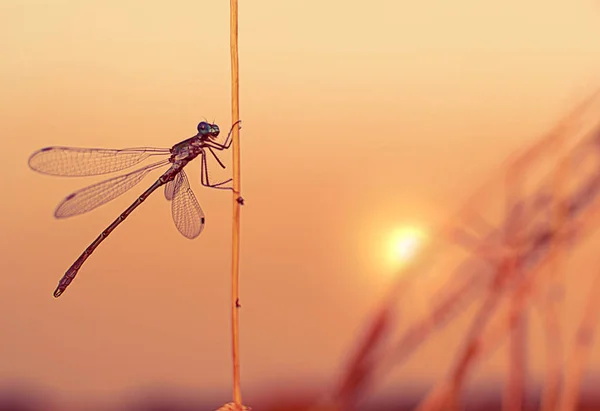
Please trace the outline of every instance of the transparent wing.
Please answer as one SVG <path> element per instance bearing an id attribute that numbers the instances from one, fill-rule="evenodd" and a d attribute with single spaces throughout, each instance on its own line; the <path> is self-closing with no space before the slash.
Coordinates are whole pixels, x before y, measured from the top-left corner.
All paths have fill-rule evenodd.
<path id="1" fill-rule="evenodd" d="M 165 198 L 169 201 L 173 200 L 175 184 L 174 183 L 175 180 L 171 180 L 170 182 L 169 180 L 165 186 L 164 192 Z"/>
<path id="2" fill-rule="evenodd" d="M 182 170 L 177 176 L 174 185 L 174 193 L 172 201 L 172 212 L 174 223 L 181 234 L 190 239 L 196 238 L 203 231 L 205 220 L 205 216 L 202 209 L 197 200 L 190 186 L 186 175 Z"/>
<path id="3" fill-rule="evenodd" d="M 41 173 L 58 176 L 90 176 L 110 173 L 128 168 L 154 155 L 170 155 L 170 149 L 151 148 L 106 149 L 90 148 L 55 147 L 48 147 L 37 151 L 29 157 L 29 166 L 34 170 Z"/>
<path id="4" fill-rule="evenodd" d="M 141 181 L 150 171 L 163 166 L 169 164 L 168 158 L 164 160 L 144 167 L 130 173 L 112 178 L 87 187 L 77 191 L 67 196 L 59 205 L 55 211 L 55 218 L 64 218 L 84 213 L 92 210 L 112 200 L 126 192 Z"/>

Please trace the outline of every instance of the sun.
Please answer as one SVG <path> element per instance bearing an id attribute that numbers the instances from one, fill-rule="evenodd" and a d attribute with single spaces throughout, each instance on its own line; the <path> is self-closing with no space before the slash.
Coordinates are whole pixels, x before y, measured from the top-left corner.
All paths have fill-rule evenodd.
<path id="1" fill-rule="evenodd" d="M 404 265 L 414 258 L 415 255 L 418 251 L 425 237 L 423 231 L 414 227 L 406 227 L 394 231 L 390 237 L 389 254 L 389 258 L 392 264 L 397 267 L 398 266 Z"/>

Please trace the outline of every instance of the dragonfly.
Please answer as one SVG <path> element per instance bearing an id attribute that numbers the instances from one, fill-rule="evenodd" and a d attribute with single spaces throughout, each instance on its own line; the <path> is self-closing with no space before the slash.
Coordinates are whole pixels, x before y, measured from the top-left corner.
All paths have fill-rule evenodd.
<path id="1" fill-rule="evenodd" d="M 197 157 L 201 159 L 201 184 L 206 187 L 233 191 L 233 187 L 225 185 L 233 180 L 231 178 L 214 184 L 210 180 L 207 158 L 210 153 L 222 168 L 227 168 L 215 152 L 226 150 L 231 146 L 233 129 L 237 126 L 241 129 L 241 121 L 234 122 L 223 144 L 217 141 L 220 131 L 218 125 L 202 121 L 197 126 L 197 134 L 168 148 L 143 147 L 120 149 L 82 148 L 55 146 L 43 148 L 33 153 L 29 159 L 29 165 L 32 170 L 48 175 L 72 177 L 102 175 L 127 169 L 151 157 L 169 156 L 168 157 L 125 174 L 114 177 L 89 186 L 74 192 L 63 199 L 54 212 L 55 218 L 64 218 L 86 213 L 120 196 L 138 184 L 151 171 L 170 165 L 166 171 L 103 231 L 85 250 L 69 268 L 61 279 L 53 294 L 56 299 L 62 294 L 74 279 L 84 263 L 101 243 L 140 205 L 156 190 L 164 185 L 164 196 L 171 204 L 173 220 L 178 231 L 187 238 L 194 239 L 200 235 L 205 226 L 205 215 L 191 188 L 184 170 L 186 165 Z M 238 202 L 243 203 L 240 196 Z"/>

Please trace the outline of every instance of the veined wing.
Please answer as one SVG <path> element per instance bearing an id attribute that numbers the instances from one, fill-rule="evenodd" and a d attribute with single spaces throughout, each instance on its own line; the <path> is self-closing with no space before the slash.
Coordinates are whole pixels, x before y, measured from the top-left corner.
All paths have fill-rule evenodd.
<path id="1" fill-rule="evenodd" d="M 167 182 L 165 186 L 164 191 L 165 198 L 169 201 L 173 200 L 175 185 L 174 180 L 171 180 Z"/>
<path id="2" fill-rule="evenodd" d="M 55 218 L 64 218 L 88 212 L 112 200 L 126 192 L 137 184 L 151 171 L 155 169 L 169 164 L 169 160 L 166 159 L 159 162 L 151 164 L 139 169 L 124 175 L 114 177 L 79 190 L 67 196 L 59 205 L 55 211 Z"/>
<path id="3" fill-rule="evenodd" d="M 205 220 L 205 216 L 202 209 L 197 200 L 189 184 L 186 174 L 182 170 L 177 176 L 175 180 L 172 199 L 172 214 L 175 225 L 181 234 L 190 239 L 196 238 L 203 231 Z M 168 192 L 165 189 L 165 194 Z"/>
<path id="4" fill-rule="evenodd" d="M 34 170 L 41 173 L 58 176 L 88 176 L 105 174 L 122 170 L 130 167 L 154 155 L 170 155 L 170 149 L 144 147 L 138 148 L 116 149 L 86 148 L 62 147 L 56 146 L 41 149 L 32 154 L 29 159 L 29 166 Z"/>

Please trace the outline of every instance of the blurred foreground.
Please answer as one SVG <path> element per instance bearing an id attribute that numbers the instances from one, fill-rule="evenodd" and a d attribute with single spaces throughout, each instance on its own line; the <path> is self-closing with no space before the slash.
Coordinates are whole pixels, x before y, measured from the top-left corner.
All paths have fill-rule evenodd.
<path id="1" fill-rule="evenodd" d="M 174 394 L 170 395 L 165 393 L 158 395 L 139 394 L 128 400 L 107 401 L 103 403 L 89 402 L 68 405 L 34 389 L 12 389 L 4 387 L 0 391 L 0 411 L 150 411 L 208 411 L 218 409 L 224 402 L 223 398 L 192 399 L 194 395 L 187 396 Z M 316 396 L 299 386 L 297 390 L 266 392 L 250 405 L 254 411 L 323 411 L 329 408 L 317 405 L 318 400 Z M 368 401 L 357 406 L 357 411 L 394 411 L 415 410 L 426 391 L 401 395 L 389 395 Z M 464 400 L 465 409 L 471 411 L 500 411 L 502 407 L 501 388 L 497 386 L 471 392 Z M 600 378 L 595 378 L 593 383 L 586 384 L 582 391 L 581 401 L 577 411 L 600 411 Z M 525 402 L 523 411 L 539 410 L 539 391 L 537 395 L 530 395 Z"/>

